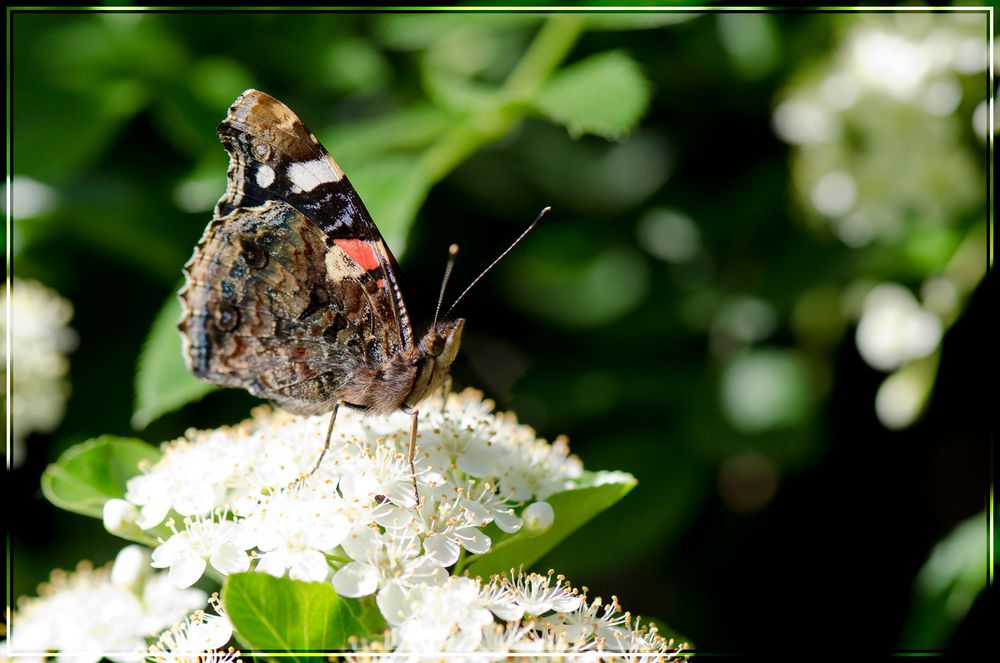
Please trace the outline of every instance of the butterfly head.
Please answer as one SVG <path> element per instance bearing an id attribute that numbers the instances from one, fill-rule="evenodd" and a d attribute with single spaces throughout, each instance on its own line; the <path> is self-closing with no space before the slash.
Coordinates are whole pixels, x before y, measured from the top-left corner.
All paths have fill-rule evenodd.
<path id="1" fill-rule="evenodd" d="M 434 323 L 430 329 L 425 333 L 420 342 L 421 348 L 426 355 L 433 357 L 438 367 L 446 369 L 452 364 L 458 352 L 461 342 L 461 337 L 465 320 L 460 318 L 453 320 Z"/>
<path id="2" fill-rule="evenodd" d="M 448 321 L 435 322 L 422 337 L 418 347 L 414 347 L 406 366 L 415 368 L 415 373 L 408 373 L 408 383 L 412 387 L 402 402 L 404 406 L 411 407 L 428 395 L 448 383 L 450 368 L 456 357 L 459 350 L 465 319 L 456 319 Z"/>

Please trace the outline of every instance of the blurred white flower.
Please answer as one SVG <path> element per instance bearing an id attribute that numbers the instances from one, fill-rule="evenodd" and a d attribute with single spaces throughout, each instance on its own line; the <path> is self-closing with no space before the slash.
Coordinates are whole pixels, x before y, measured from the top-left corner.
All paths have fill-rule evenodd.
<path id="1" fill-rule="evenodd" d="M 985 90 L 986 43 L 982 36 L 986 23 L 973 17 L 939 14 L 923 16 L 857 15 L 848 20 L 829 57 L 804 71 L 781 93 L 772 118 L 776 134 L 793 145 L 791 171 L 796 196 L 814 222 L 828 225 L 833 234 L 851 248 L 859 248 L 877 240 L 898 242 L 903 230 L 916 220 L 925 225 L 956 225 L 968 212 L 984 202 L 983 172 L 976 146 L 965 140 L 967 123 L 983 127 L 986 111 L 971 90 Z"/>
<path id="2" fill-rule="evenodd" d="M 11 217 L 15 222 L 44 216 L 54 209 L 58 201 L 58 195 L 55 189 L 32 178 L 21 175 L 17 175 L 10 178 Z M 6 214 L 7 192 L 7 185 L 4 185 L 2 195 L 4 210 Z"/>
<path id="3" fill-rule="evenodd" d="M 978 138 L 985 143 L 992 129 L 995 134 L 996 128 L 994 121 L 992 128 L 990 122 L 990 106 L 988 100 L 983 100 L 977 106 L 974 111 L 972 119 L 972 123 L 974 131 Z"/>
<path id="4" fill-rule="evenodd" d="M 850 34 L 845 45 L 849 69 L 863 85 L 889 94 L 903 100 L 911 99 L 932 72 L 935 64 L 929 45 L 909 38 L 897 32 L 873 26 L 862 26 Z"/>
<path id="5" fill-rule="evenodd" d="M 8 624 L 8 651 L 19 658 L 28 657 L 43 660 L 48 652 L 59 652 L 55 660 L 79 663 L 96 662 L 104 657 L 117 662 L 141 660 L 146 649 L 145 637 L 181 618 L 184 614 L 206 604 L 205 592 L 195 589 L 178 589 L 166 582 L 165 574 L 152 573 L 149 569 L 149 551 L 139 546 L 128 546 L 120 552 L 113 564 L 95 570 L 88 562 L 82 562 L 74 572 L 53 571 L 49 582 L 41 585 L 35 598 L 21 598 Z"/>
<path id="6" fill-rule="evenodd" d="M 52 432 L 64 417 L 65 403 L 71 390 L 67 378 L 69 363 L 66 355 L 76 347 L 77 335 L 68 325 L 73 313 L 71 304 L 52 290 L 34 281 L 14 278 L 11 293 L 4 285 L 4 294 L 9 295 L 11 319 L 8 319 L 7 296 L 0 314 L 0 332 L 5 338 L 9 327 L 11 336 L 10 347 L 4 341 L 2 353 L 3 370 L 2 389 L 6 398 L 6 375 L 8 356 L 11 364 L 12 380 L 10 399 L 12 435 L 11 444 L 11 464 L 17 467 L 23 461 L 25 440 L 31 432 Z"/>
<path id="7" fill-rule="evenodd" d="M 940 344 L 943 331 L 940 319 L 923 308 L 909 290 L 897 284 L 883 283 L 873 288 L 865 298 L 862 314 L 856 332 L 856 342 L 860 354 L 869 365 L 879 370 L 888 371 L 894 370 L 908 361 L 924 357 L 933 352 Z"/>
<path id="8" fill-rule="evenodd" d="M 223 649 L 232 637 L 233 625 L 225 613 L 216 595 L 210 597 L 210 603 L 213 613 L 203 610 L 197 610 L 158 636 L 156 642 L 148 648 L 147 658 L 158 661 L 201 663 L 229 663 L 239 660 L 240 652 L 231 648 Z"/>

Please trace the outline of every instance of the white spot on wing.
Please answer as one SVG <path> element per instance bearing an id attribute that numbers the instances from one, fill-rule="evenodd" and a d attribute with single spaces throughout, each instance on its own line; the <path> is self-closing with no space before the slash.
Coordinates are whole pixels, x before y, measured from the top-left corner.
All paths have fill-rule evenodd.
<path id="1" fill-rule="evenodd" d="M 323 157 L 310 161 L 294 163 L 287 168 L 287 176 L 292 183 L 308 193 L 318 186 L 325 183 L 337 182 L 343 177 L 343 173 L 330 157 Z"/>
<path id="2" fill-rule="evenodd" d="M 256 181 L 259 187 L 265 188 L 271 185 L 275 178 L 275 172 L 271 167 L 265 164 L 261 164 L 256 173 Z"/>
<path id="3" fill-rule="evenodd" d="M 328 277 L 333 281 L 337 281 L 343 278 L 360 279 L 365 275 L 366 271 L 342 249 L 338 246 L 334 245 L 327 252 L 325 258 L 325 263 Z"/>

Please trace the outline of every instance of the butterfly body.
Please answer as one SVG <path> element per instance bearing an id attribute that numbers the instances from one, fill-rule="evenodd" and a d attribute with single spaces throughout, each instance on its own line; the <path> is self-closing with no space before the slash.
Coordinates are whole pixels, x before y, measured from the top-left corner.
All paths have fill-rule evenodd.
<path id="1" fill-rule="evenodd" d="M 179 294 L 183 309 L 180 327 L 187 366 L 199 379 L 224 386 L 239 387 L 299 415 L 335 412 L 340 403 L 374 413 L 411 412 L 422 398 L 448 383 L 450 368 L 461 342 L 464 319 L 437 322 L 416 342 L 399 287 L 396 262 L 360 199 L 338 165 L 287 105 L 257 90 L 248 90 L 235 101 L 218 132 L 230 156 L 227 190 L 185 270 L 186 283 Z"/>

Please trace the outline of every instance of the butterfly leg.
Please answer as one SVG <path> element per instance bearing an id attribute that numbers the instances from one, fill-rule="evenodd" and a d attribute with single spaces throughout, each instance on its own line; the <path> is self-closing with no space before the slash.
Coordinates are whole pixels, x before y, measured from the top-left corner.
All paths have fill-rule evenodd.
<path id="1" fill-rule="evenodd" d="M 447 398 L 452 388 L 453 383 L 452 376 L 449 374 L 442 385 L 441 391 L 442 399 L 442 407 L 441 412 L 443 417 L 445 415 L 447 407 Z"/>
<path id="2" fill-rule="evenodd" d="M 408 457 L 411 473 L 415 497 L 419 506 L 419 494 L 417 486 L 414 461 L 417 435 L 419 410 L 403 405 L 402 411 L 411 416 L 411 427 L 410 436 Z"/>
<path id="3" fill-rule="evenodd" d="M 307 479 L 313 475 L 318 469 L 325 455 L 329 448 L 332 435 L 338 411 L 342 401 L 336 401 L 332 410 L 328 426 L 324 447 L 313 469 L 306 475 L 301 480 Z"/>

